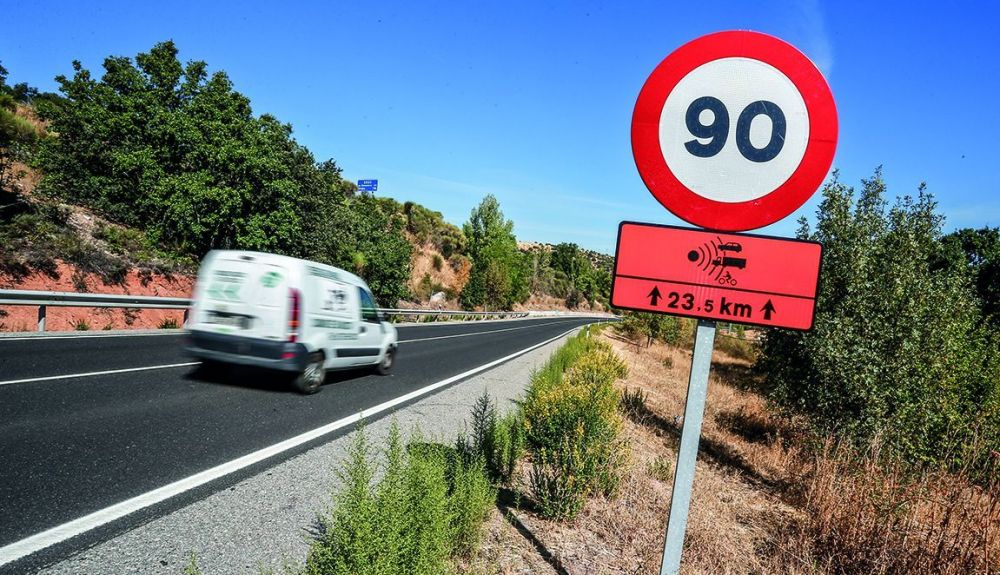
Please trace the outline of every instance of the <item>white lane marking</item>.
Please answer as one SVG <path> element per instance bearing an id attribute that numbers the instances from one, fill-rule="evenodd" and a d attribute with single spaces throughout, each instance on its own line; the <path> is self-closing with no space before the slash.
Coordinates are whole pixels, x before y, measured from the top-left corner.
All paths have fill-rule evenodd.
<path id="1" fill-rule="evenodd" d="M 162 333 L 128 333 L 106 334 L 70 335 L 33 336 L 11 337 L 0 337 L 0 343 L 11 341 L 22 341 L 74 339 L 132 337 L 161 336 L 175 335 L 173 336 L 183 335 L 183 332 L 178 330 L 169 330 Z"/>
<path id="2" fill-rule="evenodd" d="M 535 324 L 528 326 L 523 326 L 486 331 L 440 336 L 403 340 L 398 341 L 399 344 L 406 343 L 425 341 L 445 339 L 481 335 L 509 331 L 516 330 L 520 330 L 549 325 L 556 323 L 565 323 L 565 321 L 556 321 L 554 322 L 550 322 Z"/>
<path id="3" fill-rule="evenodd" d="M 432 384 L 278 443 L 166 485 L 0 548 L 0 566 L 4 565 L 143 509 L 162 502 L 170 498 L 235 472 L 347 426 L 465 378 L 474 375 L 558 340 L 582 326 L 577 326 L 557 336 L 509 355 Z"/>
<path id="4" fill-rule="evenodd" d="M 115 374 L 173 368 L 184 367 L 197 365 L 201 362 L 190 362 L 141 367 L 73 374 L 60 375 L 21 379 L 4 381 L 0 381 L 0 385 L 48 381 L 66 379 Z"/>

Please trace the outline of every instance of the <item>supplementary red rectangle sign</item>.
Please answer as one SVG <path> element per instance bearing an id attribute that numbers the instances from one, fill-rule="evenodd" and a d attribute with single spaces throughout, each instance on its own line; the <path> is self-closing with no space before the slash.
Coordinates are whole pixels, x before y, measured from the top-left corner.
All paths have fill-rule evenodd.
<path id="1" fill-rule="evenodd" d="M 627 222 L 623 222 L 619 229 L 611 301 L 614 307 L 730 322 L 803 330 L 812 329 L 823 245 L 816 242 L 747 234 L 721 233 L 679 227 Z"/>

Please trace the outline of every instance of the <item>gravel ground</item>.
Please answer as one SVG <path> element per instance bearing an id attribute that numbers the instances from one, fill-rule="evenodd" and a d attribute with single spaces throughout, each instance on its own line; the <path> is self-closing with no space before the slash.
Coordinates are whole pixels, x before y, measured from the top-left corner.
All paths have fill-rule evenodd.
<path id="1" fill-rule="evenodd" d="M 334 472 L 355 434 L 349 433 L 303 453 L 168 515 L 158 518 L 40 571 L 46 574 L 181 574 L 193 553 L 203 574 L 257 574 L 269 568 L 280 572 L 284 564 L 301 565 L 308 550 L 317 516 L 329 509 L 331 493 L 336 486 Z M 368 425 L 366 431 L 376 445 L 381 445 L 394 417 L 405 432 L 418 426 L 425 436 L 451 441 L 465 426 L 475 400 L 487 390 L 503 409 L 508 409 L 526 388 L 532 371 L 543 364 L 564 341 L 558 340 L 486 372 L 424 398 Z"/>

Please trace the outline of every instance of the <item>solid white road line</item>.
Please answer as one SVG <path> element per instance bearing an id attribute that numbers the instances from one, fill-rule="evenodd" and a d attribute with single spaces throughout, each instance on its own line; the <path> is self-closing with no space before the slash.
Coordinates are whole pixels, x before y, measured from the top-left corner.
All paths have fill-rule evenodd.
<path id="1" fill-rule="evenodd" d="M 579 328 L 575 327 L 557 336 L 504 357 L 432 384 L 278 443 L 108 507 L 0 548 L 0 566 L 14 561 L 148 507 L 292 449 L 368 417 L 375 415 L 450 384 L 489 369 L 560 339 Z"/>
<path id="2" fill-rule="evenodd" d="M 66 379 L 115 374 L 144 371 L 184 367 L 197 365 L 201 362 L 190 362 L 130 368 L 74 374 L 59 375 L 33 378 L 3 381 L 0 381 L 0 385 L 48 381 Z"/>
<path id="3" fill-rule="evenodd" d="M 87 339 L 108 338 L 131 337 L 172 336 L 184 335 L 182 331 L 174 330 L 167 330 L 163 332 L 143 333 L 123 333 L 103 334 L 97 333 L 82 335 L 58 335 L 36 336 L 10 337 L 4 336 L 0 337 L 0 343 L 11 341 L 25 341 L 73 339 Z"/>

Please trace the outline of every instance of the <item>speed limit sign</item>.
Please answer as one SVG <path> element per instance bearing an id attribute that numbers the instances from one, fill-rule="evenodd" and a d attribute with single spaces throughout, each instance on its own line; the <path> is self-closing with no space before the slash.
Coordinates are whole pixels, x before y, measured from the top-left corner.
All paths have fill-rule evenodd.
<path id="1" fill-rule="evenodd" d="M 740 231 L 762 227 L 780 220 L 802 205 L 820 186 L 832 163 L 837 139 L 837 114 L 828 84 L 813 63 L 793 46 L 769 35 L 745 31 L 725 31 L 704 36 L 679 47 L 656 67 L 638 95 L 632 121 L 632 146 L 637 168 L 647 187 L 662 205 L 685 221 L 698 226 L 725 231 Z"/>

